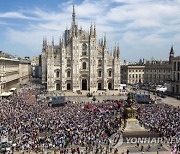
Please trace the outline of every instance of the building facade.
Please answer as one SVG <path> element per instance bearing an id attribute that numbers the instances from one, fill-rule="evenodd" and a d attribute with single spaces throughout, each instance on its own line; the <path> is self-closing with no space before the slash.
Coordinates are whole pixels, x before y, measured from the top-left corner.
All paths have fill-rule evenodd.
<path id="1" fill-rule="evenodd" d="M 128 65 L 125 65 L 121 66 L 121 80 L 122 78 L 121 82 L 124 84 L 133 84 L 140 83 L 144 83 L 144 79 L 145 67 L 144 65 L 132 64 Z"/>
<path id="2" fill-rule="evenodd" d="M 161 61 L 157 62 L 153 64 L 146 64 L 145 67 L 144 79 L 144 83 L 150 83 L 163 84 L 168 82 L 171 78 L 172 71 L 171 66 L 172 65 L 168 63 L 170 62 L 159 62 Z"/>
<path id="3" fill-rule="evenodd" d="M 178 57 L 174 57 L 172 61 L 172 82 L 171 80 L 172 91 L 173 93 L 180 96 L 180 56 L 176 56 Z"/>
<path id="4" fill-rule="evenodd" d="M 31 61 L 32 72 L 31 70 L 32 74 L 32 77 L 35 78 L 41 78 L 42 75 L 40 74 L 42 73 L 41 66 L 42 62 L 41 61 L 41 55 L 37 57 L 33 57 Z"/>
<path id="5" fill-rule="evenodd" d="M 20 88 L 18 87 L 22 84 L 26 84 L 30 81 L 31 73 L 31 68 L 30 61 L 25 59 L 23 59 L 15 58 L 1 51 L 0 54 L 0 94 L 4 92 L 8 92 L 11 88 Z"/>
<path id="6" fill-rule="evenodd" d="M 21 85 L 28 84 L 31 80 L 31 73 L 32 75 L 31 70 L 31 63 L 29 59 L 21 59 L 23 58 L 19 59 L 19 84 Z"/>
<path id="7" fill-rule="evenodd" d="M 93 91 L 109 89 L 116 90 L 120 89 L 120 50 L 118 45 L 114 48 L 113 55 L 108 52 L 106 45 L 106 36 L 101 41 L 97 42 L 96 26 L 91 24 L 89 32 L 82 30 L 82 28 L 79 29 L 77 23 L 76 23 L 74 6 L 73 5 L 72 22 L 70 30 L 65 30 L 64 34 L 60 40 L 58 45 L 54 45 L 54 39 L 51 45 L 47 44 L 47 40 L 45 39 L 43 40 L 42 53 L 42 83 L 47 85 L 47 90 L 50 91 L 59 90 L 63 91 L 68 90 L 72 91 L 81 90 L 86 90 Z"/>
<path id="8" fill-rule="evenodd" d="M 172 61 L 174 56 L 173 52 L 174 53 L 173 47 L 172 46 L 170 52 L 169 57 L 169 61 L 158 61 L 154 60 L 143 62 L 142 61 L 138 63 L 134 64 L 122 65 L 121 68 L 121 82 L 127 84 L 136 84 L 141 83 L 150 84 L 150 83 L 154 84 L 154 83 L 158 84 L 162 84 L 168 82 L 170 79 L 171 81 L 172 71 Z"/>

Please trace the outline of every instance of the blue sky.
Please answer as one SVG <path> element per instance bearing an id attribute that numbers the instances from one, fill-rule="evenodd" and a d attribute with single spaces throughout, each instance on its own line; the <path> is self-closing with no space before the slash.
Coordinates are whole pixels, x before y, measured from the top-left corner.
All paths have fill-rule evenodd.
<path id="1" fill-rule="evenodd" d="M 96 22 L 97 34 L 99 39 L 106 34 L 108 47 L 110 51 L 113 49 L 115 43 L 119 43 L 121 52 L 121 60 L 133 61 L 137 61 L 141 58 L 150 59 L 153 57 L 158 60 L 167 60 L 171 44 L 174 48 L 176 56 L 180 55 L 180 0 L 104 0 L 72 0 L 68 1 L 56 0 L 0 0 L 0 50 L 15 55 L 23 57 L 26 56 L 38 56 L 41 52 L 43 38 L 45 35 L 50 43 L 53 35 L 56 44 L 58 44 L 60 36 L 67 27 L 70 27 L 71 22 L 72 4 L 75 4 L 76 14 L 78 24 L 85 30 L 89 29 L 91 22 Z"/>

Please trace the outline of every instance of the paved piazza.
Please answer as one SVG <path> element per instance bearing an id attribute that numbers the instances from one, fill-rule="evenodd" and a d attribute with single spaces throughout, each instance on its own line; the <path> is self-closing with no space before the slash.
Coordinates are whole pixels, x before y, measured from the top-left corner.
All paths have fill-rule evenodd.
<path id="1" fill-rule="evenodd" d="M 132 135 L 142 134 L 145 135 L 151 134 L 150 135 L 153 139 L 157 140 L 157 137 L 151 136 L 155 134 L 153 134 L 140 124 L 138 120 L 134 121 L 133 122 L 133 119 L 128 122 L 127 123 L 125 127 L 123 123 L 117 132 L 115 135 L 110 137 L 111 145 L 109 148 L 108 152 L 96 152 L 96 148 L 90 149 L 92 150 L 86 152 L 85 148 L 80 148 L 80 152 L 83 154 L 96 154 L 94 153 L 101 154 L 107 154 L 105 153 L 111 154 L 115 154 L 129 153 L 127 152 L 128 150 L 130 154 L 142 154 L 142 145 L 143 147 L 144 154 L 169 154 L 171 150 L 169 144 L 165 143 L 164 142 L 161 146 L 159 142 L 141 143 L 138 146 L 136 142 L 135 142 L 138 138 L 133 136 L 128 138 L 128 137 L 123 136 L 124 139 L 129 142 L 123 142 L 125 141 L 120 139 L 122 139 L 121 132 L 126 132 L 131 134 Z M 93 94 L 96 98 L 96 102 L 91 99 L 94 97 L 87 97 L 87 91 L 86 93 L 85 91 L 80 94 L 72 93 L 68 92 L 64 94 L 67 101 L 73 101 L 74 103 L 78 102 L 84 102 L 85 104 L 89 102 L 94 107 L 96 103 L 101 102 L 104 100 L 126 100 L 127 98 L 126 93 L 124 92 L 111 91 L 107 92 L 102 91 L 98 91 Z M 180 101 L 170 97 L 166 97 L 168 98 L 162 98 L 161 99 L 162 100 L 157 102 L 157 104 L 164 104 L 164 103 L 175 106 L 176 107 L 180 105 Z M 22 96 L 20 95 L 23 99 L 26 99 L 27 103 L 30 104 L 28 100 L 30 100 L 30 102 L 34 101 L 35 103 L 35 99 L 29 99 L 33 97 L 30 97 L 31 95 L 34 96 L 33 93 L 37 93 L 36 91 L 32 91 L 32 89 L 30 93 L 26 90 L 21 92 L 26 93 L 28 94 Z M 58 154 L 61 152 L 57 150 L 46 150 L 45 148 L 44 152 L 39 152 L 37 153 L 50 154 Z M 47 94 L 47 96 L 57 95 L 61 94 L 59 92 L 55 92 L 52 94 Z M 117 136 L 118 133 L 119 137 L 118 141 L 114 144 L 116 138 L 114 136 Z M 24 154 L 29 153 L 35 154 L 35 152 L 30 152 L 24 151 Z M 151 98 L 155 99 L 155 97 L 155 95 L 151 94 Z M 20 151 L 16 151 L 13 153 L 17 154 L 21 153 Z M 105 150 L 106 149 L 107 151 L 107 147 L 103 145 Z M 35 112 L 32 110 L 30 110 L 31 113 Z M 118 148 L 118 152 L 114 151 Z M 113 117 L 111 118 L 118 117 L 117 115 Z M 156 97 L 159 101 L 160 98 Z M 35 104 L 31 103 L 31 105 L 35 105 L 36 106 Z M 37 106 L 38 107 L 40 112 L 41 112 L 40 108 Z M 144 91 L 141 91 L 141 93 L 144 93 Z M 58 113 L 55 109 L 54 111 Z M 95 111 L 89 111 L 91 112 L 89 113 L 93 112 Z M 81 104 L 77 103 L 79 104 L 77 106 Z M 53 114 L 52 111 L 51 114 Z M 150 136 L 145 136 L 148 137 Z M 68 154 L 70 153 L 65 153 Z"/>
<path id="2" fill-rule="evenodd" d="M 97 92 L 95 96 L 96 96 L 97 101 L 101 101 L 109 99 L 112 100 L 123 99 L 127 99 L 127 95 L 126 97 L 125 93 L 122 93 L 123 96 L 119 96 L 119 94 L 117 97 L 117 92 L 115 96 L 114 94 L 113 96 L 114 92 L 109 92 L 109 94 L 107 95 L 102 95 L 102 94 L 102 92 Z M 177 107 L 180 106 L 180 100 L 175 99 L 177 98 L 169 97 L 163 98 L 156 96 L 151 93 L 151 98 L 154 99 L 156 98 L 158 100 L 157 103 L 163 103 L 175 106 Z M 92 97 L 88 97 L 84 95 L 86 94 L 82 95 L 76 95 L 73 93 L 69 93 L 65 95 L 68 95 L 66 96 L 67 100 L 74 101 L 84 101 L 93 102 L 92 99 Z M 99 96 L 99 93 L 101 94 L 102 96 Z M 144 91 L 141 92 L 144 93 Z M 147 91 L 146 93 L 148 93 Z"/>

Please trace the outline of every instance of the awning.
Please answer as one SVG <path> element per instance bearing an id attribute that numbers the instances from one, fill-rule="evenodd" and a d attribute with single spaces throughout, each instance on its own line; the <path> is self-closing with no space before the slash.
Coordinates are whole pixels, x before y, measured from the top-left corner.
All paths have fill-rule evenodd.
<path id="1" fill-rule="evenodd" d="M 15 88 L 11 88 L 10 91 L 15 91 L 17 89 Z"/>
<path id="2" fill-rule="evenodd" d="M 4 93 L 0 94 L 1 97 L 6 97 L 12 95 L 10 94 L 14 94 L 11 92 L 2 92 Z"/>

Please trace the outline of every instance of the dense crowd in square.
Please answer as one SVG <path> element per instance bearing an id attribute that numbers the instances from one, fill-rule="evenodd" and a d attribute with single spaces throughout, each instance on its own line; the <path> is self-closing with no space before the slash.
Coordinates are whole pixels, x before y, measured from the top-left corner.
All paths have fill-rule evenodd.
<path id="1" fill-rule="evenodd" d="M 35 96 L 42 95 L 41 91 L 37 89 L 29 88 L 25 89 L 25 88 L 18 93 L 14 95 L 7 99 L 3 99 L 0 104 L 0 133 L 1 137 L 5 137 L 9 139 L 18 151 L 22 151 L 27 150 L 31 150 L 35 151 L 41 147 L 45 149 L 57 148 L 58 149 L 64 149 L 72 147 L 92 147 L 98 145 L 106 145 L 110 144 L 108 138 L 112 134 L 118 131 L 118 129 L 121 125 L 121 115 L 118 119 L 117 115 L 123 112 L 123 108 L 112 102 L 90 104 L 89 102 L 83 102 L 67 103 L 64 107 L 56 108 L 48 107 L 47 103 L 43 103 L 33 102 L 34 99 L 31 99 L 31 96 Z M 32 100 L 31 104 L 29 100 Z"/>
<path id="2" fill-rule="evenodd" d="M 84 147 L 87 154 L 89 149 L 96 147 L 95 153 L 108 153 L 110 142 L 109 137 L 114 133 L 118 132 L 125 122 L 124 119 L 124 106 L 127 102 L 118 100 L 114 101 L 110 100 L 101 102 L 97 101 L 93 103 L 91 102 L 70 102 L 62 107 L 49 107 L 46 101 L 37 101 L 37 98 L 45 97 L 46 92 L 36 87 L 30 87 L 26 88 L 24 87 L 17 93 L 6 99 L 2 99 L 0 103 L 0 139 L 7 138 L 11 142 L 12 150 L 22 151 L 38 151 L 38 149 L 56 149 L 60 150 L 60 153 L 68 153 L 68 149 L 70 149 L 71 153 L 80 153 L 79 147 Z M 153 104 L 145 105 L 136 104 L 132 105 L 137 109 L 137 118 L 144 127 L 150 131 L 158 132 L 165 137 L 180 137 L 180 109 L 166 104 Z M 104 147 L 108 147 L 105 151 Z M 113 153 L 117 153 L 116 149 Z"/>
<path id="3" fill-rule="evenodd" d="M 151 104 L 147 105 L 143 105 L 139 106 L 138 111 L 138 119 L 140 123 L 144 125 L 144 127 L 150 130 L 151 131 L 159 132 L 161 135 L 162 136 L 168 138 L 172 137 L 176 137 L 180 139 L 180 110 L 179 106 L 178 108 L 171 105 L 163 104 Z"/>

